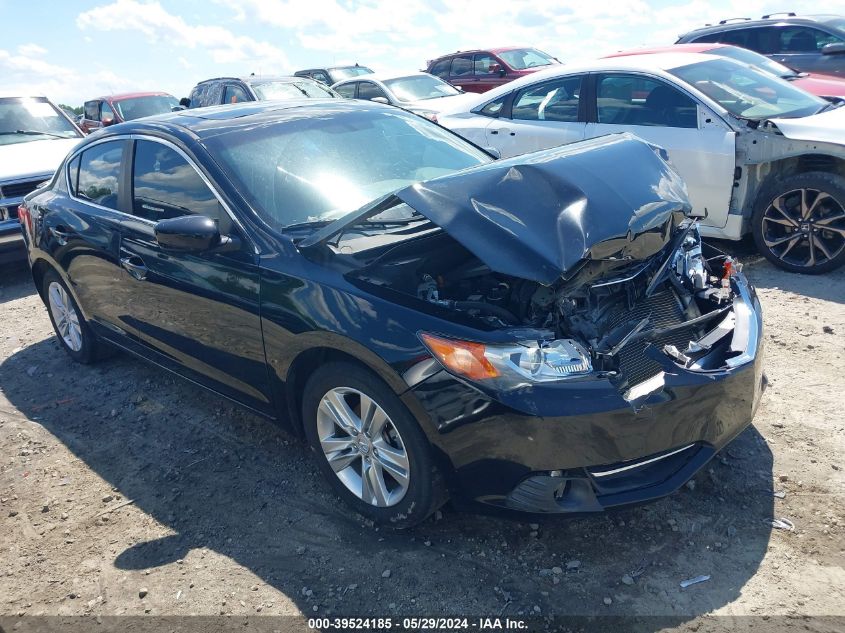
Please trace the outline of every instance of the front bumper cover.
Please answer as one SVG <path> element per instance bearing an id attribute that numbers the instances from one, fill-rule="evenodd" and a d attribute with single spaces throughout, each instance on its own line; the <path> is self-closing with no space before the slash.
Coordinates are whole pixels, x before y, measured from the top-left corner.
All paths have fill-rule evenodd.
<path id="1" fill-rule="evenodd" d="M 661 354 L 664 370 L 653 391 L 621 394 L 607 378 L 592 377 L 492 396 L 442 370 L 408 391 L 403 398 L 412 410 L 434 422 L 431 440 L 447 459 L 454 473 L 453 498 L 505 510 L 543 514 L 581 514 L 654 500 L 678 489 L 751 422 L 766 383 L 762 366 L 762 310 L 753 290 L 741 274 L 734 277 L 736 294 L 730 363 L 723 369 L 705 371 L 685 368 Z"/>

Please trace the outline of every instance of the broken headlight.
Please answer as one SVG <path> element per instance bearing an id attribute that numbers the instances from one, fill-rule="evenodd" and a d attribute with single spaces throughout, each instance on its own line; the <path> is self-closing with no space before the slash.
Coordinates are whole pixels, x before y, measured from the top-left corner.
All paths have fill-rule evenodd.
<path id="1" fill-rule="evenodd" d="M 698 221 L 691 228 L 674 255 L 672 265 L 677 275 L 681 280 L 690 285 L 693 290 L 701 290 L 707 286 L 707 274 L 704 257 L 703 258 Z"/>
<path id="2" fill-rule="evenodd" d="M 531 341 L 504 345 L 492 345 L 444 338 L 421 332 L 420 338 L 436 359 L 450 372 L 474 381 L 490 381 L 505 389 L 536 383 L 554 382 L 588 374 L 592 371 L 590 356 L 579 343 L 571 339 L 562 339 L 546 342 Z"/>

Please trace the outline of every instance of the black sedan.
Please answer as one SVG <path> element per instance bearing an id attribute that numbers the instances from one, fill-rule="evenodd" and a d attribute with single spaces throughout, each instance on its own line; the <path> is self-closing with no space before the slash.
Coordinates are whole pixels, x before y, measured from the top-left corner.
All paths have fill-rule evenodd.
<path id="1" fill-rule="evenodd" d="M 87 364 L 117 346 L 287 425 L 307 439 L 323 472 L 341 497 L 370 519 L 400 527 L 418 524 L 449 498 L 468 507 L 545 515 L 573 515 L 656 499 L 678 488 L 750 423 L 763 388 L 761 310 L 754 292 L 734 261 L 701 243 L 682 183 L 664 160 L 662 151 L 627 135 L 612 136 L 500 161 L 422 117 L 377 104 L 319 101 L 258 103 L 193 110 L 115 126 L 86 140 L 69 155 L 49 186 L 29 196 L 20 212 L 32 274 L 62 345 L 74 360 Z"/>

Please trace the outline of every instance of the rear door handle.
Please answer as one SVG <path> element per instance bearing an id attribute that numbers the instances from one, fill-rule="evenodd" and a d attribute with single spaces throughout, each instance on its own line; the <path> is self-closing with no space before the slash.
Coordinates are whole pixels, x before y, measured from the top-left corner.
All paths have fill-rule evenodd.
<path id="1" fill-rule="evenodd" d="M 144 264 L 143 260 L 138 255 L 130 255 L 120 259 L 121 266 L 131 275 L 138 280 L 145 280 L 148 272 L 148 268 Z"/>
<path id="2" fill-rule="evenodd" d="M 490 131 L 491 135 L 496 135 L 500 133 L 504 134 L 508 134 L 511 136 L 515 136 L 515 132 L 511 131 L 507 129 L 499 129 L 497 130 L 492 130 Z"/>

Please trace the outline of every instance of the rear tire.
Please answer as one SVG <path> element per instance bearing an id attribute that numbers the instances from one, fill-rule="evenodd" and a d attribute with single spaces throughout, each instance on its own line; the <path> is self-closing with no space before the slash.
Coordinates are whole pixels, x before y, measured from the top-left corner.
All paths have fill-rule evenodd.
<path id="1" fill-rule="evenodd" d="M 74 361 L 84 364 L 89 364 L 95 362 L 109 351 L 97 338 L 84 318 L 78 306 L 61 277 L 55 271 L 51 270 L 44 275 L 42 290 L 50 319 L 60 344 Z"/>
<path id="2" fill-rule="evenodd" d="M 755 243 L 760 253 L 777 266 L 787 271 L 809 274 L 822 274 L 833 270 L 845 264 L 845 178 L 836 174 L 821 172 L 807 172 L 788 177 L 765 187 L 758 196 L 752 219 L 752 230 Z"/>
<path id="3" fill-rule="evenodd" d="M 428 440 L 405 406 L 385 383 L 365 368 L 351 363 L 333 362 L 318 368 L 305 385 L 302 406 L 304 432 L 321 470 L 339 496 L 354 510 L 375 522 L 402 529 L 418 525 L 445 502 L 446 495 L 441 476 L 433 461 Z"/>

